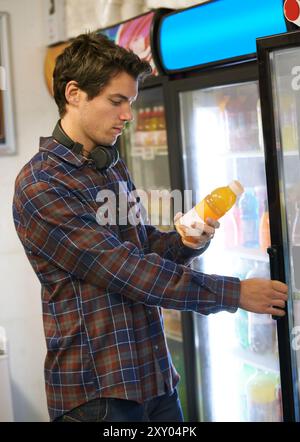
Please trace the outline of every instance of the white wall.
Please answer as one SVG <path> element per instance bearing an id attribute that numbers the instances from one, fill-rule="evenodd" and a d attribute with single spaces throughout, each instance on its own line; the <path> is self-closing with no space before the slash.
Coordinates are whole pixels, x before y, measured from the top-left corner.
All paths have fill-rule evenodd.
<path id="1" fill-rule="evenodd" d="M 0 12 L 8 12 L 10 16 L 10 42 L 15 115 L 17 155 L 8 157 L 0 157 L 0 296 L 0 326 L 6 327 L 9 343 L 10 369 L 12 385 L 14 416 L 16 421 L 48 421 L 43 374 L 43 364 L 46 350 L 43 332 L 40 293 L 40 284 L 29 264 L 22 247 L 16 235 L 11 213 L 14 181 L 20 169 L 33 155 L 38 149 L 38 140 L 41 135 L 46 136 L 50 134 L 57 119 L 56 105 L 49 95 L 44 82 L 43 69 L 45 50 L 45 30 L 41 0 L 0 0 Z"/>

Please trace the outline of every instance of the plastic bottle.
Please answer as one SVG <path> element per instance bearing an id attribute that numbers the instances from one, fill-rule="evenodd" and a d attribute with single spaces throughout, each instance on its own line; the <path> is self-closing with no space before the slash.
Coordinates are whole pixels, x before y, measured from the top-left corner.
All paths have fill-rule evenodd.
<path id="1" fill-rule="evenodd" d="M 241 368 L 240 366 L 238 382 L 239 400 L 240 421 L 242 422 L 246 422 L 248 421 L 247 398 L 247 383 L 252 376 L 256 373 L 256 368 L 251 365 L 243 362 Z"/>
<path id="2" fill-rule="evenodd" d="M 247 399 L 248 421 L 253 422 L 276 422 L 281 421 L 280 408 L 278 405 L 279 398 L 278 397 L 278 376 L 272 373 L 259 370 L 257 370 L 255 374 L 251 377 L 247 383 L 246 389 L 247 393 Z"/>
<path id="3" fill-rule="evenodd" d="M 152 110 L 150 107 L 146 107 L 148 108 L 145 108 L 144 117 L 144 146 L 153 146 L 153 142 L 152 119 Z"/>
<path id="4" fill-rule="evenodd" d="M 249 347 L 248 330 L 248 312 L 242 309 L 238 309 L 235 315 L 235 333 L 240 347 L 245 348 L 245 349 Z"/>
<path id="5" fill-rule="evenodd" d="M 273 352 L 275 347 L 276 335 L 276 323 L 269 314 L 258 314 L 250 312 L 248 314 L 248 333 L 249 345 L 252 351 L 256 353 L 260 353 Z M 256 261 L 253 269 L 248 272 L 245 279 L 252 278 L 270 278 L 270 272 L 269 267 L 267 263 L 259 262 Z"/>
<path id="6" fill-rule="evenodd" d="M 179 223 L 187 226 L 191 226 L 194 222 L 198 222 L 202 223 L 205 222 L 206 218 L 209 217 L 215 220 L 219 219 L 235 204 L 237 197 L 241 195 L 244 190 L 242 185 L 238 181 L 234 180 L 227 186 L 217 188 L 209 194 L 199 203 L 184 215 L 184 216 L 180 218 Z"/>
<path id="7" fill-rule="evenodd" d="M 292 254 L 294 282 L 295 289 L 296 291 L 300 291 L 300 274 L 299 270 L 300 268 L 300 203 L 296 201 L 296 212 L 295 219 L 293 224 L 292 233 Z"/>
<path id="8" fill-rule="evenodd" d="M 137 123 L 136 130 L 134 134 L 134 140 L 135 146 L 140 147 L 138 146 L 143 146 L 144 142 L 144 116 L 145 112 L 143 108 L 141 108 L 138 110 L 137 119 Z"/>
<path id="9" fill-rule="evenodd" d="M 271 243 L 270 234 L 269 215 L 267 203 L 265 199 L 264 210 L 260 219 L 259 230 L 259 245 L 262 251 L 266 252 L 267 248 L 270 247 Z"/>
<path id="10" fill-rule="evenodd" d="M 230 249 L 235 247 L 238 246 L 239 242 L 238 233 L 238 227 L 236 219 L 234 215 L 233 211 L 231 211 L 225 215 L 222 224 L 224 227 L 224 238 L 223 242 L 226 249 Z"/>
<path id="11" fill-rule="evenodd" d="M 258 213 L 259 207 L 258 202 L 253 189 L 249 188 L 248 187 L 239 202 L 242 237 L 242 246 L 249 248 L 253 248 L 258 247 L 258 231 L 259 217 Z"/>
<path id="12" fill-rule="evenodd" d="M 248 314 L 248 328 L 249 344 L 252 351 L 256 353 L 264 353 L 273 352 L 274 348 L 275 340 L 275 332 L 276 334 L 275 322 L 270 315 L 266 314 L 257 314 L 252 312 Z"/>

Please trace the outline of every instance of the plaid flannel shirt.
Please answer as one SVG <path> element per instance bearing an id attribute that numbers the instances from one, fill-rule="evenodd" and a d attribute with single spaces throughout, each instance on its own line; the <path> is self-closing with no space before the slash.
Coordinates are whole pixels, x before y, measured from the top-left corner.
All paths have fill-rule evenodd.
<path id="1" fill-rule="evenodd" d="M 97 220 L 99 205 L 97 199 L 98 191 L 106 189 L 112 190 L 119 198 L 122 191 L 128 194 L 134 189 L 126 167 L 121 159 L 114 167 L 102 172 L 98 171 L 92 161 L 74 153 L 50 137 L 40 139 L 40 150 L 22 169 L 16 180 L 13 210 L 15 226 L 28 258 L 41 283 L 44 329 L 47 347 L 44 372 L 49 413 L 52 420 L 85 402 L 100 397 L 110 397 L 131 400 L 141 403 L 159 394 L 157 382 L 157 366 L 164 380 L 166 391 L 171 394 L 179 379 L 170 357 L 165 338 L 161 308 L 187 310 L 207 314 L 225 310 L 233 312 L 237 309 L 241 282 L 235 278 L 204 274 L 193 270 L 187 266 L 193 257 L 202 253 L 184 246 L 177 231 L 162 232 L 142 222 L 135 225 L 123 223 L 102 226 Z M 134 207 L 139 212 L 139 204 L 128 197 L 128 210 Z"/>

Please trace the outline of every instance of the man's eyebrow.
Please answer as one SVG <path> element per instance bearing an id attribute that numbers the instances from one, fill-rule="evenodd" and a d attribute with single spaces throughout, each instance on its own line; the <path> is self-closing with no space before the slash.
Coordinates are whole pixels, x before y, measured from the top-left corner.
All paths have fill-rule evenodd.
<path id="1" fill-rule="evenodd" d="M 113 93 L 115 94 L 110 94 L 109 97 L 119 98 L 125 101 L 134 101 L 136 100 L 136 96 L 132 97 L 128 97 L 119 93 Z"/>

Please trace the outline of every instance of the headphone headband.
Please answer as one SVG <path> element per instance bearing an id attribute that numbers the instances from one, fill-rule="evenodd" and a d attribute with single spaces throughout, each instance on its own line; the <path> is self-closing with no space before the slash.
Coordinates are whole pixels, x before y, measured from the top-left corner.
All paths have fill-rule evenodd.
<path id="1" fill-rule="evenodd" d="M 115 166 L 119 159 L 119 153 L 117 149 L 113 146 L 109 147 L 101 146 L 97 146 L 91 151 L 90 155 L 94 162 L 98 170 L 103 170 Z M 52 134 L 53 138 L 61 144 L 65 146 L 77 154 L 82 154 L 83 145 L 77 142 L 74 142 L 66 133 L 63 129 L 61 125 L 59 120 L 56 124 Z"/>

